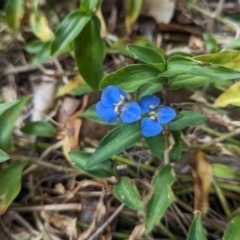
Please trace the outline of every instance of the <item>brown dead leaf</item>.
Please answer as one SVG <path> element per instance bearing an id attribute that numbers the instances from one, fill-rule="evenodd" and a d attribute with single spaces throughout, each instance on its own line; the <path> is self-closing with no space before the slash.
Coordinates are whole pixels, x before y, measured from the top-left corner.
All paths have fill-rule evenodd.
<path id="1" fill-rule="evenodd" d="M 58 214 L 59 213 L 54 213 L 50 215 L 48 214 L 44 211 L 42 211 L 41 214 L 42 218 L 46 221 L 53 226 L 57 228 L 57 230 L 61 230 L 61 232 L 67 234 L 70 238 L 71 239 L 76 239 L 77 237 L 76 220 L 78 219 L 74 218 L 71 218 L 67 216 Z"/>
<path id="2" fill-rule="evenodd" d="M 191 49 L 194 49 L 200 52 L 203 52 L 204 50 L 204 44 L 202 40 L 198 36 L 192 35 L 191 35 L 189 39 L 189 40 L 188 44 Z"/>
<path id="3" fill-rule="evenodd" d="M 135 227 L 131 234 L 129 238 L 129 240 L 135 240 L 140 238 L 141 236 L 145 231 L 145 225 L 143 224 L 142 224 L 135 226 Z"/>
<path id="4" fill-rule="evenodd" d="M 197 151 L 190 163 L 191 167 L 191 171 L 193 179 L 194 189 L 194 209 L 202 212 L 203 216 L 205 215 L 208 209 L 208 194 L 211 184 L 213 175 L 212 168 L 210 163 L 203 152 L 201 151 Z"/>

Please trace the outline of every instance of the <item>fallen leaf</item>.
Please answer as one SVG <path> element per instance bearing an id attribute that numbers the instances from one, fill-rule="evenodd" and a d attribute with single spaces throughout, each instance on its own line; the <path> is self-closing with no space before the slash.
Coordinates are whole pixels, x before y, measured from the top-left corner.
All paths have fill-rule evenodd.
<path id="1" fill-rule="evenodd" d="M 238 82 L 234 84 L 224 92 L 215 100 L 214 105 L 218 107 L 225 107 L 229 104 L 235 105 L 236 106 L 240 106 L 240 82 Z"/>
<path id="2" fill-rule="evenodd" d="M 201 211 L 203 217 L 206 213 L 208 209 L 208 195 L 212 180 L 213 176 L 212 166 L 202 151 L 198 151 L 190 162 L 191 168 L 191 173 L 193 178 L 194 190 L 194 209 L 197 210 Z"/>

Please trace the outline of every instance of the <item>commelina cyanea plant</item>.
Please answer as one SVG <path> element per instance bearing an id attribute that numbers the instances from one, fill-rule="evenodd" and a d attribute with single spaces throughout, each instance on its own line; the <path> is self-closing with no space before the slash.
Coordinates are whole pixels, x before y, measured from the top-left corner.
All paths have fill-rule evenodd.
<path id="1" fill-rule="evenodd" d="M 142 134 L 146 137 L 152 137 L 157 135 L 161 133 L 163 129 L 162 125 L 166 124 L 171 121 L 176 117 L 176 113 L 173 108 L 164 106 L 162 107 L 159 106 L 160 102 L 160 98 L 156 96 L 152 95 L 148 95 L 140 98 L 139 102 L 128 102 L 126 93 L 120 89 L 114 86 L 110 85 L 104 89 L 101 96 L 101 100 L 97 103 L 96 108 L 97 113 L 100 118 L 107 123 L 112 123 L 116 122 L 118 118 L 124 123 L 130 124 L 137 121 L 141 119 L 141 128 Z"/>

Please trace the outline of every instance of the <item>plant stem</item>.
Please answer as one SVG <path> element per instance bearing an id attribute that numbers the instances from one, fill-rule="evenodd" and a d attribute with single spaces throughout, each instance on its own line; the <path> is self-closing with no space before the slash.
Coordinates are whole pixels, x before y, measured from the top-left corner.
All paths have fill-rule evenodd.
<path id="1" fill-rule="evenodd" d="M 169 128 L 169 124 L 165 124 L 167 125 L 164 125 L 164 129 L 163 133 L 164 139 L 164 164 L 166 165 L 170 163 L 169 154 L 170 149 L 169 140 L 170 131 Z M 170 101 L 169 88 L 168 78 L 164 78 L 162 85 L 163 87 L 163 100 L 164 106 L 170 106 Z"/>

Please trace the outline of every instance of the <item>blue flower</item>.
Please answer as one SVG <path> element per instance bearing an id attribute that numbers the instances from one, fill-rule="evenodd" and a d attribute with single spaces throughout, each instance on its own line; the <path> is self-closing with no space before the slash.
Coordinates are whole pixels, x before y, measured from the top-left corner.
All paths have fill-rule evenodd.
<path id="1" fill-rule="evenodd" d="M 138 104 L 137 102 L 126 103 L 126 100 L 127 94 L 120 89 L 114 86 L 110 85 L 104 89 L 102 94 L 101 97 L 101 101 L 98 102 L 96 106 L 96 110 L 99 117 L 104 121 L 108 123 L 112 123 L 116 122 L 118 117 L 125 123 L 132 123 L 140 119 L 141 117 L 141 109 Z"/>
<path id="2" fill-rule="evenodd" d="M 141 128 L 142 134 L 146 137 L 152 137 L 157 135 L 161 133 L 163 129 L 162 125 L 167 123 L 171 121 L 176 117 L 176 113 L 174 109 L 170 107 L 158 107 L 160 100 L 157 96 L 145 96 L 140 99 L 139 104 L 141 108 L 143 114 L 144 114 L 148 113 L 148 117 L 143 118 L 141 122 Z"/>

